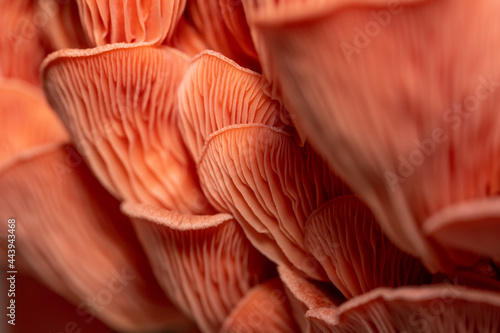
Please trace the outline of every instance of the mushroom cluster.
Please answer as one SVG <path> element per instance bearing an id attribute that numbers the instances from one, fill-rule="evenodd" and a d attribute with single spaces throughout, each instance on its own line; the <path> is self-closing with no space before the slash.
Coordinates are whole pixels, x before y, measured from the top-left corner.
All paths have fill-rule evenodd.
<path id="1" fill-rule="evenodd" d="M 0 204 L 2 269 L 6 272 L 8 241 L 7 220 L 16 218 L 16 265 L 24 272 L 113 330 L 123 332 L 283 333 L 292 332 L 500 332 L 500 117 L 494 107 L 500 104 L 500 66 L 495 55 L 500 32 L 499 1 L 404 0 L 21 0 L 0 0 Z"/>

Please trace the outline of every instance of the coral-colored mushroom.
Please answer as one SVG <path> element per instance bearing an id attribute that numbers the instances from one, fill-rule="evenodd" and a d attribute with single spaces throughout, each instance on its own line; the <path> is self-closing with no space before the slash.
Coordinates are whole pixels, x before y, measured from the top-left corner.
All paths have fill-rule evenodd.
<path id="1" fill-rule="evenodd" d="M 157 329 L 165 325 L 184 326 L 188 323 L 163 296 L 128 220 L 119 210 L 119 203 L 110 196 L 93 176 L 74 147 L 65 143 L 69 139 L 61 124 L 43 98 L 42 92 L 17 81 L 3 81 L 0 87 L 0 119 L 7 121 L 1 125 L 10 126 L 0 133 L 0 141 L 7 145 L 0 158 L 0 217 L 5 224 L 11 217 L 16 219 L 15 236 L 16 264 L 20 262 L 23 270 L 35 276 L 52 289 L 94 317 L 99 318 L 115 329 L 129 331 Z M 2 231 L 2 245 L 6 243 L 7 235 Z M 2 246 L 2 252 L 8 247 Z"/>
<path id="2" fill-rule="evenodd" d="M 239 226 L 230 215 L 224 214 L 209 216 L 184 215 L 144 205 L 124 203 L 122 209 L 132 220 L 158 280 L 166 294 L 187 315 L 195 320 L 203 333 L 219 332 L 223 322 L 232 310 L 253 286 L 265 279 L 273 269 L 270 263 L 250 243 Z"/>
<path id="3" fill-rule="evenodd" d="M 385 332 L 427 332 L 431 333 L 446 332 L 497 332 L 500 328 L 500 294 L 496 292 L 482 291 L 454 286 L 450 284 L 442 284 L 424 287 L 404 287 L 393 289 L 383 288 L 375 289 L 366 294 L 357 297 L 343 304 L 339 307 L 325 308 L 320 308 L 308 311 L 306 316 L 312 320 L 323 333 L 360 332 L 374 333 Z"/>
<path id="4" fill-rule="evenodd" d="M 194 60 L 179 90 L 180 118 L 182 133 L 186 143 L 196 162 L 203 190 L 214 207 L 220 211 L 231 213 L 242 226 L 249 238 L 255 246 L 274 261 L 280 263 L 291 263 L 314 278 L 325 279 L 325 273 L 304 247 L 304 227 L 309 214 L 327 200 L 351 191 L 329 169 L 326 163 L 308 146 L 300 147 L 293 134 L 293 129 L 282 121 L 286 111 L 280 109 L 280 104 L 265 95 L 261 88 L 261 76 L 245 69 L 217 53 L 205 52 Z"/>
<path id="5" fill-rule="evenodd" d="M 306 333 L 319 332 L 318 327 L 312 322 L 310 318 L 305 317 L 307 311 L 319 308 L 328 308 L 337 306 L 344 302 L 345 298 L 341 296 L 340 291 L 336 290 L 327 292 L 312 282 L 307 280 L 292 270 L 284 266 L 278 266 L 278 271 L 291 307 L 294 317 L 300 328 L 302 333 Z"/>
<path id="6" fill-rule="evenodd" d="M 500 120 L 497 110 L 500 99 L 498 91 L 500 72 L 496 47 L 500 34 L 496 13 L 500 10 L 499 2 L 412 1 L 388 4 L 384 1 L 269 1 L 244 1 L 248 19 L 265 76 L 272 83 L 274 93 L 280 96 L 291 111 L 300 115 L 305 129 L 314 144 L 334 167 L 371 207 L 383 229 L 394 243 L 406 251 L 421 258 L 431 270 L 451 270 L 458 265 L 470 265 L 478 255 L 498 256 L 500 243 L 493 244 L 479 228 L 483 222 L 474 223 L 474 219 L 500 222 L 500 211 L 484 208 L 484 199 L 500 208 L 500 140 Z M 454 221 L 446 221 L 450 228 L 430 231 L 425 224 L 443 209 L 458 210 L 461 204 L 468 204 L 470 223 L 463 223 L 461 216 L 456 222 L 461 231 L 452 231 Z M 500 229 L 496 226 L 490 231 L 498 239 Z M 486 248 L 481 247 L 482 239 L 489 244 Z M 462 242 L 466 233 L 471 236 L 469 240 Z M 449 241 L 459 234 L 460 241 Z"/>
<path id="7" fill-rule="evenodd" d="M 177 88 L 187 66 L 187 56 L 169 47 L 155 47 L 139 44 L 113 44 L 88 50 L 62 50 L 51 55 L 44 62 L 42 72 L 44 88 L 50 103 L 60 116 L 80 151 L 85 157 L 93 171 L 108 190 L 117 197 L 128 201 L 144 203 L 186 213 L 206 213 L 210 208 L 199 187 L 194 165 L 188 155 L 177 126 L 178 119 L 176 97 Z"/>
<path id="8" fill-rule="evenodd" d="M 302 332 L 326 333 L 357 332 L 379 333 L 386 332 L 497 332 L 500 327 L 500 293 L 475 289 L 453 285 L 448 281 L 442 284 L 416 287 L 378 288 L 344 302 L 336 294 L 318 287 L 285 267 L 279 267 L 278 270 L 296 317 L 302 320 Z"/>
<path id="9" fill-rule="evenodd" d="M 370 210 L 355 195 L 350 195 L 337 198 L 323 205 L 310 216 L 305 228 L 305 237 L 306 247 L 315 257 L 325 270 L 333 284 L 348 298 L 365 293 L 372 289 L 384 286 L 395 287 L 409 285 L 417 285 L 430 282 L 430 275 L 419 260 L 403 252 L 385 237 Z"/>

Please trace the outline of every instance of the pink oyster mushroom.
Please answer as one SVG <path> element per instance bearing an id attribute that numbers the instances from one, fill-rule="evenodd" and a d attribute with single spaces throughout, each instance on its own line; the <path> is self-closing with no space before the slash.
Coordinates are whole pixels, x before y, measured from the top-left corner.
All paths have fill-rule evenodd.
<path id="1" fill-rule="evenodd" d="M 189 324 L 161 293 L 129 221 L 119 210 L 119 203 L 107 193 L 93 176 L 74 147 L 69 144 L 69 138 L 60 121 L 49 107 L 39 89 L 23 82 L 12 80 L 2 80 L 0 84 L 0 116 L 9 130 L 1 133 L 4 145 L 0 155 L 0 216 L 4 222 L 15 216 L 17 223 L 15 233 L 16 261 L 22 270 L 30 273 L 84 311 L 88 311 L 89 320 L 96 317 L 115 329 L 126 331 L 151 330 L 168 325 L 183 327 Z M 2 230 L 2 252 L 7 259 L 7 240 L 9 234 Z M 21 135 L 30 132 L 29 136 Z"/>
<path id="2" fill-rule="evenodd" d="M 324 271 L 305 247 L 304 230 L 307 218 L 317 207 L 338 195 L 351 192 L 340 179 L 335 176 L 321 158 L 308 146 L 300 147 L 295 138 L 293 128 L 281 119 L 288 116 L 280 104 L 266 96 L 261 88 L 261 75 L 241 67 L 218 53 L 206 51 L 194 59 L 179 89 L 180 121 L 183 137 L 195 161 L 203 190 L 209 201 L 218 211 L 232 214 L 240 224 L 251 241 L 257 248 L 277 263 L 289 263 L 313 277 L 319 279 L 327 279 Z"/>
<path id="3" fill-rule="evenodd" d="M 384 231 L 397 246 L 421 259 L 430 270 L 453 270 L 456 266 L 472 266 L 483 256 L 498 261 L 500 257 L 499 143 L 498 136 L 500 121 L 495 106 L 499 103 L 497 53 L 495 48 L 500 30 L 495 14 L 500 8 L 497 2 L 485 0 L 473 3 L 449 1 L 276 1 L 243 1 L 265 78 L 270 82 L 270 89 L 301 122 L 300 126 L 317 149 L 323 154 L 338 173 L 354 188 L 373 210 Z"/>
<path id="4" fill-rule="evenodd" d="M 229 214 L 219 214 L 210 216 L 184 215 L 145 205 L 123 203 L 122 210 L 132 219 L 138 235 L 150 259 L 150 263 L 161 286 L 170 299 L 188 316 L 193 318 L 202 332 L 219 332 L 221 328 L 234 308 L 240 304 L 254 286 L 270 277 L 273 268 L 263 255 L 252 246 L 239 226 Z"/>
<path id="5" fill-rule="evenodd" d="M 316 285 L 283 266 L 278 269 L 296 318 L 303 318 L 301 324 L 301 332 L 320 332 L 324 333 L 337 332 L 477 332 L 496 332 L 500 327 L 500 293 L 474 289 L 458 286 L 448 283 L 425 286 L 390 288 L 385 287 L 379 288 L 347 301 L 343 301 L 336 293 Z"/>
<path id="6" fill-rule="evenodd" d="M 187 57 L 177 50 L 164 46 L 156 47 L 138 44 L 115 44 L 99 47 L 92 50 L 63 50 L 49 56 L 42 66 L 45 92 L 97 176 L 117 198 L 131 202 L 123 207 L 125 212 L 132 217 L 134 226 L 160 284 L 167 295 L 184 313 L 195 321 L 203 332 L 217 332 L 230 311 L 252 286 L 264 279 L 270 266 L 262 255 L 256 251 L 230 216 L 223 221 L 217 216 L 180 215 L 161 208 L 187 214 L 209 213 L 213 211 L 200 190 L 194 167 L 181 139 L 176 124 L 177 116 L 176 87 L 187 65 Z M 206 265 L 221 268 L 220 276 L 227 276 L 229 283 L 219 282 L 222 286 L 207 284 L 214 270 L 206 271 Z M 95 89 L 80 89 L 88 84 L 89 70 L 94 72 Z M 224 247 L 214 249 L 213 259 L 209 259 L 207 247 L 216 244 Z M 130 90 L 128 75 L 139 80 L 139 84 L 133 83 L 134 91 Z M 134 58 L 135 66 L 129 67 L 129 61 L 117 62 L 117 60 Z M 115 80 L 109 71 L 115 71 L 116 75 L 125 75 L 122 80 Z M 184 256 L 197 248 L 190 263 Z M 163 216 L 162 227 L 158 225 L 157 215 Z M 221 258 L 221 253 L 227 253 L 227 258 Z M 194 276 L 197 280 L 189 281 L 189 276 Z M 198 261 L 201 254 L 206 262 Z M 233 246 L 242 252 L 239 256 Z M 216 311 L 207 302 L 217 307 Z"/>
<path id="7" fill-rule="evenodd" d="M 495 332 L 499 330 L 498 181 L 495 104 L 494 37 L 499 33 L 492 16 L 497 5 L 483 0 L 473 6 L 436 0 L 386 3 L 379 1 L 197 1 L 24 1 L 12 5 L 0 2 L 2 60 L 0 90 L 2 141 L 8 143 L 0 150 L 0 218 L 25 221 L 18 229 L 19 268 L 92 315 L 119 331 L 232 332 Z M 122 268 L 135 278 L 105 305 L 100 301 L 117 271 Z M 34 23 L 29 35 L 15 21 Z M 9 236 L 0 230 L 3 254 Z M 8 37 L 13 30 L 25 43 Z M 40 93 L 40 77 L 48 104 Z M 461 45 L 475 45 L 468 50 L 459 49 Z M 453 34 L 462 36 L 460 46 Z M 38 19 L 45 13 L 51 20 Z"/>

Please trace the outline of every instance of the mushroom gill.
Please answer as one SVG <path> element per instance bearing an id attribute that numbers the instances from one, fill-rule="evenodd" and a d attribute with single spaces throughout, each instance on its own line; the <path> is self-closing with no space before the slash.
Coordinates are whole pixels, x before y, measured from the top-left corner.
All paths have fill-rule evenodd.
<path id="1" fill-rule="evenodd" d="M 425 286 L 390 288 L 383 287 L 375 289 L 346 301 L 334 291 L 320 287 L 284 266 L 279 266 L 278 270 L 294 312 L 294 316 L 302 321 L 301 332 L 306 333 L 312 332 L 319 333 L 364 332 L 368 333 L 393 332 L 497 332 L 500 327 L 500 293 L 476 289 L 452 284 L 448 279 L 442 283 Z"/>
<path id="2" fill-rule="evenodd" d="M 370 210 L 354 195 L 349 195 L 334 199 L 326 203 L 310 215 L 305 228 L 305 237 L 306 247 L 315 257 L 325 270 L 332 283 L 341 291 L 346 298 L 351 298 L 365 293 L 373 289 L 384 286 L 395 287 L 410 285 L 420 285 L 430 282 L 431 277 L 419 260 L 403 252 L 385 237 Z"/>
<path id="3" fill-rule="evenodd" d="M 49 56 L 42 65 L 42 74 L 44 89 L 50 103 L 65 124 L 78 148 L 94 172 L 107 189 L 118 198 L 128 201 L 143 203 L 187 213 L 207 213 L 210 208 L 199 187 L 193 163 L 189 157 L 179 132 L 176 96 L 177 88 L 187 66 L 187 57 L 176 50 L 166 47 L 154 47 L 142 44 L 112 44 L 87 50 L 61 50 Z"/>
<path id="4" fill-rule="evenodd" d="M 481 255 L 498 258 L 499 243 L 490 241 L 499 237 L 500 177 L 500 123 L 496 108 L 500 98 L 497 90 L 500 73 L 497 58 L 497 42 L 500 32 L 496 14 L 500 8 L 500 3 L 483 0 L 475 2 L 433 1 L 409 1 L 389 3 L 378 1 L 263 1 L 244 1 L 247 17 L 263 69 L 263 74 L 272 86 L 273 93 L 280 97 L 291 113 L 300 115 L 312 143 L 373 210 L 385 233 L 401 249 L 420 258 L 431 271 L 452 270 L 457 266 L 471 265 Z M 445 212 L 467 210 L 468 220 Z M 483 229 L 493 225 L 488 236 Z M 435 214 L 447 219 L 439 223 Z"/>
<path id="5" fill-rule="evenodd" d="M 183 13 L 186 4 L 186 0 L 139 0 L 128 1 L 106 0 L 77 0 L 81 21 L 89 44 L 93 46 L 125 42 L 126 43 L 145 43 L 160 44 L 166 40 L 170 40 L 173 35 L 176 26 Z"/>
<path id="6" fill-rule="evenodd" d="M 188 148 L 197 164 L 197 168 L 203 190 L 209 201 L 219 212 L 231 213 L 240 224 L 252 243 L 262 252 L 277 263 L 290 263 L 316 279 L 326 279 L 325 274 L 312 255 L 307 252 L 304 242 L 304 228 L 308 216 L 323 203 L 339 195 L 351 192 L 330 170 L 325 162 L 308 145 L 301 147 L 296 141 L 293 128 L 282 121 L 286 111 L 280 109 L 280 105 L 265 95 L 261 88 L 261 76 L 241 67 L 221 55 L 213 52 L 204 52 L 194 60 L 179 90 L 180 119 L 181 131 Z"/>
<path id="7" fill-rule="evenodd" d="M 8 128 L 0 133 L 0 139 L 4 144 L 0 160 L 0 218 L 4 221 L 14 217 L 16 221 L 15 235 L 16 259 L 24 271 L 29 273 L 74 304 L 82 311 L 88 311 L 87 320 L 96 317 L 117 330 L 132 331 L 157 329 L 166 325 L 183 327 L 189 322 L 178 313 L 163 295 L 153 275 L 128 219 L 120 213 L 118 204 L 93 176 L 74 147 L 66 142 L 70 141 L 62 125 L 46 103 L 41 92 L 25 83 L 10 80 L 0 83 L 0 118 Z M 8 237 L 2 231 L 2 244 L 6 244 Z M 2 253 L 7 247 L 2 246 Z"/>
<path id="8" fill-rule="evenodd" d="M 306 316 L 314 322 L 322 333 L 361 332 L 371 333 L 388 332 L 427 332 L 431 333 L 446 332 L 498 332 L 500 328 L 500 294 L 495 292 L 478 290 L 455 286 L 449 283 L 422 287 L 403 287 L 394 289 L 384 288 L 375 289 L 363 295 L 344 303 L 340 307 L 319 308 L 308 311 Z"/>
<path id="9" fill-rule="evenodd" d="M 280 265 L 278 268 L 279 275 L 284 287 L 285 292 L 289 300 L 293 315 L 300 328 L 301 333 L 314 333 L 319 332 L 318 326 L 312 322 L 310 318 L 304 316 L 308 311 L 318 308 L 328 308 L 338 306 L 346 300 L 338 290 L 330 291 L 325 290 L 311 281 L 307 280 L 299 274 L 288 268 Z"/>
<path id="10" fill-rule="evenodd" d="M 132 219 L 140 240 L 145 249 L 158 281 L 167 295 L 185 314 L 194 319 L 203 333 L 218 332 L 231 311 L 252 288 L 267 277 L 272 267 L 266 258 L 255 249 L 246 238 L 242 230 L 230 215 L 224 214 L 209 216 L 183 215 L 141 204 L 123 203 L 122 210 Z"/>

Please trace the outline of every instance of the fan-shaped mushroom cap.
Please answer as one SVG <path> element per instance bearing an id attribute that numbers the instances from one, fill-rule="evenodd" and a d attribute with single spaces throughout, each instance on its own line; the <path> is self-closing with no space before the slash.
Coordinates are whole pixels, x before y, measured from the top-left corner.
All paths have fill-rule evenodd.
<path id="1" fill-rule="evenodd" d="M 161 291 L 153 275 L 128 219 L 120 213 L 118 204 L 100 185 L 90 172 L 74 147 L 67 144 L 69 138 L 60 121 L 46 103 L 42 91 L 24 82 L 13 80 L 1 80 L 0 85 L 0 116 L 1 122 L 0 140 L 3 144 L 0 158 L 0 217 L 4 223 L 13 217 L 16 221 L 15 229 L 16 263 L 23 264 L 23 271 L 31 273 L 52 289 L 94 317 L 98 317 L 114 328 L 127 331 L 156 329 L 168 324 L 186 324 L 187 320 L 180 316 L 166 298 L 161 296 Z M 1 232 L 2 244 L 6 244 L 8 237 L 5 230 Z M 8 247 L 2 246 L 2 253 Z"/>
<path id="2" fill-rule="evenodd" d="M 496 107 L 500 101 L 498 90 L 500 71 L 497 58 L 497 41 L 500 36 L 500 26 L 495 13 L 500 9 L 500 3 L 488 1 L 456 3 L 452 1 L 405 1 L 388 4 L 384 1 L 269 1 L 244 1 L 247 15 L 266 78 L 272 82 L 274 91 L 294 113 L 299 114 L 312 141 L 340 174 L 367 202 L 390 239 L 405 251 L 421 258 L 431 270 L 449 270 L 458 265 L 470 264 L 471 256 L 456 256 L 454 247 L 473 255 L 484 254 L 497 257 L 499 242 L 495 248 L 478 246 L 484 235 L 470 223 L 458 223 L 474 236 L 465 242 L 450 242 L 453 234 L 434 233 L 426 234 L 422 229 L 432 215 L 455 204 L 470 203 L 469 209 L 477 214 L 478 224 L 484 224 L 483 203 L 474 201 L 488 200 L 500 208 L 499 147 L 500 120 Z M 500 220 L 498 211 L 489 210 L 488 221 Z M 498 227 L 491 231 L 498 238 Z"/>
<path id="3" fill-rule="evenodd" d="M 176 97 L 177 88 L 187 66 L 187 56 L 173 49 L 165 47 L 158 48 L 140 44 L 115 44 L 88 50 L 64 50 L 54 53 L 43 62 L 42 74 L 45 92 L 52 106 L 56 110 L 92 169 L 107 189 L 117 197 L 129 201 L 145 203 L 187 213 L 205 212 L 210 209 L 199 187 L 194 165 L 188 155 L 178 129 Z"/>
<path id="4" fill-rule="evenodd" d="M 307 311 L 318 308 L 327 308 L 339 305 L 345 301 L 345 297 L 341 296 L 340 291 L 335 290 L 335 293 L 327 293 L 312 282 L 305 279 L 295 272 L 285 266 L 278 266 L 278 271 L 291 307 L 295 319 L 299 326 L 302 333 L 320 332 L 318 328 L 310 319 L 305 317 Z"/>
<path id="5" fill-rule="evenodd" d="M 260 71 L 260 66 L 257 54 L 251 38 L 241 2 L 232 0 L 215 0 L 211 1 L 199 0 L 187 0 L 186 10 L 188 19 L 196 28 L 200 32 L 210 49 L 217 51 L 232 59 L 242 66 L 255 70 Z"/>
<path id="6" fill-rule="evenodd" d="M 269 275 L 270 263 L 250 243 L 239 226 L 230 215 L 222 214 L 207 216 L 183 215 L 145 205 L 124 203 L 121 207 L 123 211 L 132 218 L 140 240 L 145 249 L 157 278 L 165 292 L 183 312 L 193 318 L 203 332 L 218 332 L 225 318 L 251 288 Z"/>
<path id="7" fill-rule="evenodd" d="M 404 287 L 393 289 L 383 288 L 375 289 L 361 296 L 356 297 L 338 307 L 326 308 L 320 308 L 308 311 L 306 315 L 317 325 L 321 332 L 365 332 L 370 333 L 389 332 L 497 332 L 500 328 L 500 294 L 495 292 L 477 290 L 445 284 L 422 287 Z"/>
<path id="8" fill-rule="evenodd" d="M 118 204 L 100 185 L 93 177 L 74 148 L 68 145 L 55 144 L 39 148 L 3 164 L 0 168 L 0 188 L 2 188 L 0 204 L 0 217 L 5 221 L 14 217 L 16 221 L 16 245 L 19 260 L 25 262 L 31 272 L 51 288 L 84 310 L 97 317 L 116 329 L 130 331 L 156 329 L 168 324 L 183 324 L 187 322 L 175 309 L 162 294 L 128 220 L 120 214 Z"/>
<path id="9" fill-rule="evenodd" d="M 465 202 L 449 206 L 433 215 L 425 221 L 422 227 L 424 234 L 440 243 L 446 248 L 455 249 L 459 251 L 489 256 L 494 260 L 500 260 L 500 196 L 497 196 L 469 202 Z"/>
<path id="10" fill-rule="evenodd" d="M 323 205 L 310 216 L 305 226 L 305 237 L 306 247 L 315 257 L 325 270 L 333 284 L 348 298 L 365 293 L 372 289 L 384 286 L 395 287 L 409 285 L 418 285 L 429 282 L 431 277 L 419 260 L 403 252 L 385 237 L 370 210 L 354 195 L 349 195 L 334 199 Z"/>
<path id="11" fill-rule="evenodd" d="M 244 68 L 217 52 L 211 51 L 204 51 L 192 60 L 191 64 L 179 89 L 180 125 L 183 138 L 195 161 L 199 161 L 205 144 L 212 134 L 229 126 L 242 125 L 256 125 L 273 128 L 287 132 L 292 132 L 293 128 L 286 121 L 286 112 L 277 101 L 270 99 L 262 90 L 263 81 L 261 75 L 248 69 Z"/>
<path id="12" fill-rule="evenodd" d="M 160 44 L 165 40 L 169 40 L 172 36 L 178 21 L 181 17 L 185 7 L 186 0 L 149 0 L 141 1 L 137 0 L 129 1 L 107 0 L 77 0 L 81 19 L 86 35 L 90 45 L 97 46 L 108 44 L 124 42 L 127 43 L 147 43 Z"/>
<path id="13" fill-rule="evenodd" d="M 283 333 L 300 332 L 291 314 L 291 311 L 282 285 L 279 279 L 273 279 L 256 286 L 251 290 L 247 294 L 234 309 L 224 324 L 221 333 L 237 333 L 241 332 L 256 333 L 262 332 L 277 333 Z"/>
<path id="14" fill-rule="evenodd" d="M 220 211 L 232 214 L 240 224 L 253 244 L 276 263 L 291 263 L 314 278 L 325 279 L 325 274 L 312 255 L 306 251 L 304 243 L 304 228 L 308 215 L 323 203 L 340 194 L 349 193 L 349 189 L 330 171 L 326 163 L 308 146 L 300 147 L 293 135 L 293 129 L 282 122 L 280 105 L 262 92 L 260 76 L 241 67 L 217 53 L 205 52 L 194 60 L 179 90 L 180 120 L 183 137 L 196 162 L 203 190 L 213 206 Z"/>

